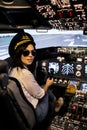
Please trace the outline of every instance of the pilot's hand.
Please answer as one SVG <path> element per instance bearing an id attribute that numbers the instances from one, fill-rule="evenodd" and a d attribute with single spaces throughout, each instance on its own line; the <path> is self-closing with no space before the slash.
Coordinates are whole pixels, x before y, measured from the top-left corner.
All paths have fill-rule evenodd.
<path id="1" fill-rule="evenodd" d="M 54 83 L 54 79 L 52 77 L 50 80 L 50 76 L 48 79 L 47 77 L 46 83 L 43 88 L 45 92 L 47 91 L 50 86 Z"/>
<path id="2" fill-rule="evenodd" d="M 53 78 L 49 79 L 51 78 L 47 78 L 46 83 L 47 86 L 49 87 L 53 84 L 54 80 Z"/>

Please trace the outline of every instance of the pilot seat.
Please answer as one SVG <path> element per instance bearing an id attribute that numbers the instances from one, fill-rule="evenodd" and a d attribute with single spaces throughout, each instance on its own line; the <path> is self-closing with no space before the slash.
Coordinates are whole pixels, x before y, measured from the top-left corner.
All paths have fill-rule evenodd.
<path id="1" fill-rule="evenodd" d="M 15 129 L 22 130 L 48 130 L 48 128 L 50 124 L 51 121 L 49 117 L 48 119 L 48 115 L 46 118 L 43 122 L 39 123 L 37 121 L 35 110 L 31 103 L 28 102 L 24 95 L 22 91 L 21 86 L 17 79 L 13 78 L 10 78 L 8 75 L 8 70 L 9 66 L 7 61 L 3 60 L 0 60 L 0 130 L 7 130 L 5 129 L 13 130 L 17 130 Z"/>

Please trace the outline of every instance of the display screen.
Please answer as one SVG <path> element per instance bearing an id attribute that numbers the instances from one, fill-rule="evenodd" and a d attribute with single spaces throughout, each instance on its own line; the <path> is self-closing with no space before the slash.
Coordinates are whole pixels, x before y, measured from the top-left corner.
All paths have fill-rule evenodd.
<path id="1" fill-rule="evenodd" d="M 48 72 L 51 73 L 52 72 L 54 74 L 58 74 L 59 72 L 59 63 L 57 62 L 49 62 L 48 68 Z"/>
<path id="2" fill-rule="evenodd" d="M 61 70 L 61 74 L 64 76 L 69 76 L 67 75 L 71 76 L 69 75 L 74 75 L 74 70 L 75 72 L 74 65 L 73 63 L 62 63 Z"/>
<path id="3" fill-rule="evenodd" d="M 84 75 L 86 79 L 87 77 L 87 63 L 84 67 Z"/>
<path id="4" fill-rule="evenodd" d="M 79 81 L 69 80 L 68 85 L 66 91 L 67 93 L 71 93 L 75 94 L 76 91 L 79 84 Z"/>
<path id="5" fill-rule="evenodd" d="M 79 82 L 78 81 L 70 80 L 69 83 L 70 86 L 77 86 Z"/>
<path id="6" fill-rule="evenodd" d="M 86 92 L 87 92 L 87 83 L 81 83 L 79 89 L 80 90 Z"/>

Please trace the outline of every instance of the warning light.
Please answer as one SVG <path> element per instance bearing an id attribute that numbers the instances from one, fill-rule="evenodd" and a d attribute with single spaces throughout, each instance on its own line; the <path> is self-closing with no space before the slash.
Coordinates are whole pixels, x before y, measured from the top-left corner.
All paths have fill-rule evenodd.
<path id="1" fill-rule="evenodd" d="M 69 12 L 69 16 L 72 17 L 73 15 L 73 13 L 71 9 Z"/>
<path id="2" fill-rule="evenodd" d="M 72 105 L 72 109 L 75 110 L 76 110 L 77 106 L 76 105 Z"/>
<path id="3" fill-rule="evenodd" d="M 60 18 L 62 18 L 62 15 L 63 17 L 62 11 L 58 11 L 60 12 L 58 13 Z"/>

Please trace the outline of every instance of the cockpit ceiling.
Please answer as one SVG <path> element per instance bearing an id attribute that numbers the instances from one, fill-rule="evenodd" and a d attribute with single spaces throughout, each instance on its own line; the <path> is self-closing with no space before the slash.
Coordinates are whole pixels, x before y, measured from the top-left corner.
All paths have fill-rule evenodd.
<path id="1" fill-rule="evenodd" d="M 24 28 L 37 29 L 37 28 L 42 29 L 53 29 L 51 28 L 62 30 L 84 30 L 87 26 L 87 0 L 0 0 L 0 29 L 6 28 L 9 29 L 17 28 L 18 29 Z"/>

